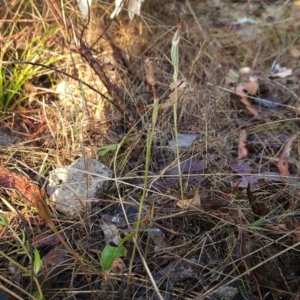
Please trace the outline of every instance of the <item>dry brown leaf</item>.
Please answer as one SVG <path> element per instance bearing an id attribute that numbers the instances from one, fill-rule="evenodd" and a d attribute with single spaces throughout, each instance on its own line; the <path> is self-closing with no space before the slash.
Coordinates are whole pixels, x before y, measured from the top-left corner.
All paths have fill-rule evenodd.
<path id="1" fill-rule="evenodd" d="M 245 130 L 242 130 L 240 133 L 239 137 L 238 146 L 238 159 L 246 158 L 248 155 L 248 151 L 246 147 L 247 141 L 247 134 Z"/>
<path id="2" fill-rule="evenodd" d="M 290 50 L 290 55 L 291 53 L 292 57 L 296 58 L 300 58 L 300 50 L 296 49 L 298 48 L 292 47 Z"/>
<path id="3" fill-rule="evenodd" d="M 42 287 L 48 287 L 52 285 L 55 281 L 58 275 L 64 268 L 68 268 L 68 262 L 71 258 L 68 255 L 68 251 L 62 246 L 64 245 L 60 245 L 53 249 L 47 254 L 42 258 L 42 266 L 38 276 L 39 281 L 42 285 Z"/>
<path id="4" fill-rule="evenodd" d="M 186 209 L 192 206 L 192 207 L 199 208 L 201 207 L 201 199 L 198 190 L 196 190 L 194 197 L 190 199 L 180 200 L 179 199 L 176 205 L 181 208 L 184 209 Z"/>
<path id="5" fill-rule="evenodd" d="M 251 187 L 250 182 L 247 187 L 247 193 L 248 199 L 250 203 L 253 213 L 258 216 L 264 216 L 268 214 L 268 208 L 262 203 L 257 202 L 255 198 L 256 198 L 251 190 Z"/>
<path id="6" fill-rule="evenodd" d="M 278 167 L 281 175 L 284 176 L 288 177 L 289 176 L 288 163 L 288 159 L 290 154 L 292 142 L 293 143 L 297 137 L 297 134 L 294 135 L 288 139 L 280 156 L 278 163 Z"/>
<path id="7" fill-rule="evenodd" d="M 126 266 L 124 262 L 121 258 L 116 258 L 113 263 L 111 270 L 113 273 L 122 274 L 125 272 L 126 268 Z"/>
<path id="8" fill-rule="evenodd" d="M 242 84 L 244 90 L 245 90 L 251 95 L 255 95 L 257 92 L 259 87 L 258 83 L 255 78 L 255 80 L 247 82 L 241 83 L 241 86 Z"/>
<path id="9" fill-rule="evenodd" d="M 148 85 L 151 86 L 155 86 L 156 82 L 155 76 L 154 73 L 152 61 L 151 61 L 148 57 L 145 61 L 146 80 Z"/>
<path id="10" fill-rule="evenodd" d="M 232 160 L 229 164 L 229 166 L 232 170 L 240 175 L 246 174 L 247 175 L 251 174 L 252 172 L 252 168 L 247 164 L 241 161 L 237 160 Z"/>
<path id="11" fill-rule="evenodd" d="M 160 105 L 160 109 L 166 109 L 174 105 L 176 98 L 175 82 L 173 82 L 170 86 L 170 91 L 171 91 L 166 100 L 166 102 Z M 177 81 L 177 99 L 181 97 L 184 93 L 186 88 L 187 88 L 187 82 L 185 79 L 181 79 Z"/>
<path id="12" fill-rule="evenodd" d="M 26 202 L 30 202 L 31 204 L 36 206 L 36 202 L 38 198 L 39 199 L 43 198 L 44 194 L 44 192 L 29 178 L 23 175 L 13 172 L 9 170 L 3 166 L 0 166 L 0 185 L 11 189 L 15 189 L 19 191 L 23 197 L 22 201 Z"/>
<path id="13" fill-rule="evenodd" d="M 241 102 L 245 105 L 246 109 L 258 119 L 262 119 L 261 118 L 257 110 L 253 107 L 251 105 L 249 101 L 246 93 L 245 92 L 245 84 L 239 84 L 236 88 L 236 90 L 235 91 L 238 96 L 240 96 L 240 98 Z"/>
<path id="14" fill-rule="evenodd" d="M 195 194 L 191 203 L 191 206 L 198 208 L 202 207 L 201 206 L 201 200 L 198 190 L 197 191 L 196 189 Z"/>
<path id="15" fill-rule="evenodd" d="M 246 188 L 248 185 L 249 184 L 253 185 L 255 183 L 259 180 L 263 179 L 268 181 L 271 182 L 282 182 L 282 178 L 280 174 L 281 173 L 275 172 L 262 172 L 264 173 L 247 175 L 242 175 L 242 179 L 239 180 L 237 184 L 238 187 Z"/>
<path id="16" fill-rule="evenodd" d="M 276 235 L 278 234 L 281 235 L 285 234 L 291 231 L 289 229 L 288 231 L 286 224 L 284 223 L 276 223 L 277 219 L 276 221 L 268 222 L 267 221 L 264 225 L 264 229 L 265 228 L 269 230 L 269 234 Z M 293 234 L 295 233 L 294 231 Z"/>
<path id="17" fill-rule="evenodd" d="M 176 204 L 179 208 L 184 209 L 185 209 L 189 208 L 194 199 L 195 198 L 190 198 L 192 199 L 188 199 L 178 200 Z"/>
<path id="18" fill-rule="evenodd" d="M 46 246 L 52 246 L 58 244 L 60 241 L 58 237 L 54 234 L 46 233 L 42 233 L 35 237 L 34 238 L 32 242 L 32 246 L 35 248 Z"/>
<path id="19" fill-rule="evenodd" d="M 180 167 L 182 175 L 183 174 L 187 173 L 189 174 L 196 173 L 200 174 L 203 173 L 203 172 L 206 167 L 206 162 L 202 160 L 195 160 L 190 158 L 180 162 Z M 171 175 L 179 175 L 179 172 L 177 163 L 172 163 L 170 168 L 167 169 L 166 174 Z M 160 168 L 162 169 L 166 168 L 171 165 L 167 163 Z"/>

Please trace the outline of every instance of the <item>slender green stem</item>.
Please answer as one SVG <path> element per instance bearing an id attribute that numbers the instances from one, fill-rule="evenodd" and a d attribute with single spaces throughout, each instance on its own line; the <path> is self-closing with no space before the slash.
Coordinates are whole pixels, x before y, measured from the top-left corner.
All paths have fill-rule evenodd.
<path id="1" fill-rule="evenodd" d="M 171 54 L 171 58 L 174 70 L 173 75 L 173 79 L 175 88 L 174 93 L 175 91 L 175 100 L 173 106 L 174 128 L 175 140 L 176 148 L 176 152 L 178 168 L 179 179 L 180 189 L 181 199 L 183 199 L 183 186 L 181 169 L 180 162 L 180 153 L 178 135 L 177 110 L 178 112 L 178 86 L 177 86 L 179 70 L 179 48 L 178 46 L 180 38 L 179 32 L 180 34 L 182 24 L 181 24 L 175 34 L 172 43 Z"/>
<path id="2" fill-rule="evenodd" d="M 138 217 L 135 230 L 135 239 L 133 240 L 137 241 L 138 239 L 139 230 L 140 224 L 142 218 L 142 214 L 146 197 L 147 191 L 148 175 L 151 156 L 151 148 L 155 131 L 156 124 L 158 116 L 159 104 L 159 100 L 158 98 L 154 98 L 154 102 L 152 116 L 152 123 L 151 127 L 150 132 L 148 135 L 146 145 L 146 151 L 145 172 L 144 183 L 142 195 L 140 201 L 139 208 Z M 136 243 L 134 243 L 129 269 L 129 274 L 133 266 L 135 254 L 136 252 Z"/>

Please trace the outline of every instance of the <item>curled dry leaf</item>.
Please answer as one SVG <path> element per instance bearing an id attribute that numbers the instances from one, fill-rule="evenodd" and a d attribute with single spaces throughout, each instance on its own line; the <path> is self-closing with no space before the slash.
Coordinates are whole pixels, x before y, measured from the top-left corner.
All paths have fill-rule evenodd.
<path id="1" fill-rule="evenodd" d="M 116 258 L 113 263 L 112 265 L 112 269 L 111 270 L 113 273 L 122 274 L 125 272 L 126 268 L 126 266 L 124 262 L 121 258 Z"/>
<path id="2" fill-rule="evenodd" d="M 176 204 L 179 208 L 184 209 L 185 209 L 189 208 L 192 202 L 193 202 L 193 198 L 189 199 L 178 200 Z"/>
<path id="3" fill-rule="evenodd" d="M 249 82 L 245 82 L 241 84 L 241 85 L 246 92 L 247 90 L 247 93 L 251 95 L 255 95 L 257 93 L 259 86 L 256 78 L 254 77 L 250 77 L 250 78 Z"/>
<path id="4" fill-rule="evenodd" d="M 300 58 L 300 50 L 294 47 L 293 46 L 290 50 L 290 55 L 291 53 L 292 57 L 296 58 Z"/>
<path id="5" fill-rule="evenodd" d="M 31 179 L 23 175 L 19 174 L 16 173 L 9 170 L 3 166 L 0 166 L 0 185 L 11 189 L 15 189 L 18 190 L 23 197 L 21 198 L 24 202 L 31 203 L 31 204 L 36 206 L 36 201 L 37 201 L 42 198 L 43 198 L 44 194 L 42 190 L 35 183 L 31 181 Z"/>
<path id="6" fill-rule="evenodd" d="M 151 86 L 155 86 L 156 82 L 155 76 L 154 73 L 152 61 L 151 61 L 148 57 L 145 61 L 146 80 L 148 85 Z"/>
<path id="7" fill-rule="evenodd" d="M 242 83 L 238 84 L 235 90 L 235 93 L 239 96 L 241 101 L 245 106 L 248 111 L 252 114 L 253 114 L 255 118 L 260 119 L 262 119 L 261 118 L 258 112 L 250 103 L 248 99 L 247 92 L 252 95 L 256 94 L 253 92 L 258 90 L 258 83 L 256 82 L 249 82 L 247 83 Z"/>
<path id="8" fill-rule="evenodd" d="M 190 199 L 182 200 L 178 200 L 177 204 L 176 204 L 179 208 L 186 209 L 190 207 L 199 208 L 201 207 L 201 199 L 198 190 L 196 190 L 194 197 Z"/>
<path id="9" fill-rule="evenodd" d="M 281 175 L 284 176 L 288 177 L 289 176 L 288 163 L 288 159 L 290 154 L 292 142 L 293 143 L 297 137 L 297 134 L 294 135 L 288 139 L 280 156 L 278 163 L 278 167 Z"/>
<path id="10" fill-rule="evenodd" d="M 264 216 L 268 214 L 268 208 L 262 203 L 257 202 L 253 193 L 251 190 L 251 187 L 250 182 L 247 187 L 247 193 L 248 199 L 250 203 L 253 213 L 258 216 Z"/>
<path id="11" fill-rule="evenodd" d="M 248 155 L 248 151 L 246 147 L 247 141 L 247 135 L 245 130 L 242 130 L 240 133 L 239 137 L 238 146 L 238 159 L 246 158 Z"/>
<path id="12" fill-rule="evenodd" d="M 188 85 L 186 80 L 184 79 L 179 79 L 176 83 L 174 82 L 170 85 L 169 90 L 170 88 L 170 92 L 166 100 L 163 104 L 160 105 L 160 109 L 166 109 L 174 105 L 176 98 L 179 99 L 184 93 Z M 176 87 L 177 84 L 177 90 L 175 89 Z"/>
<path id="13" fill-rule="evenodd" d="M 192 200 L 191 206 L 198 208 L 200 208 L 201 204 L 201 200 L 198 190 L 197 191 L 196 189 L 195 194 L 193 198 L 193 202 Z"/>

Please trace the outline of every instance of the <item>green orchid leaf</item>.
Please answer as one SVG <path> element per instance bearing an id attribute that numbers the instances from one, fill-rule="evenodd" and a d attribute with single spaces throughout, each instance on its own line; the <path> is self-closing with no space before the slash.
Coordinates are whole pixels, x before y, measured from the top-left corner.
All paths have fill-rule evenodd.
<path id="1" fill-rule="evenodd" d="M 107 245 L 104 249 L 101 255 L 101 259 L 100 260 L 102 267 L 104 271 L 109 271 L 112 267 L 113 263 L 115 259 L 126 255 L 126 248 L 122 245 L 118 247 L 114 247 Z"/>

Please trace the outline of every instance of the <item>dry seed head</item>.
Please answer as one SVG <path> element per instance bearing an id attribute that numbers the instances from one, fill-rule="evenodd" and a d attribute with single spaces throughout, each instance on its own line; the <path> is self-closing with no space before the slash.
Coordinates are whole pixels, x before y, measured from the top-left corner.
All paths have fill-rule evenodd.
<path id="1" fill-rule="evenodd" d="M 174 35 L 172 42 L 173 45 L 177 45 L 179 42 L 180 38 L 184 23 L 183 20 L 181 20 L 178 26 L 177 30 Z"/>
<path id="2" fill-rule="evenodd" d="M 146 78 L 147 84 L 151 86 L 155 86 L 156 82 L 155 76 L 154 74 L 152 61 L 148 58 L 145 61 Z"/>

